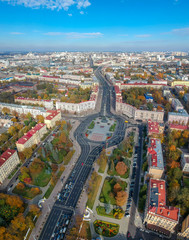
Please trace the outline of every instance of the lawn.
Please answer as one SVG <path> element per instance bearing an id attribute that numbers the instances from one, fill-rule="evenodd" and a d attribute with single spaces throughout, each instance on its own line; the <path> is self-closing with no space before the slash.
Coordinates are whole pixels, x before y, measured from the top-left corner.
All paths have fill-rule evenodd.
<path id="1" fill-rule="evenodd" d="M 105 203 L 109 203 L 113 205 L 116 205 L 116 201 L 114 196 L 113 189 L 114 185 L 118 182 L 119 182 L 119 183 L 122 188 L 122 190 L 125 190 L 126 186 L 127 188 L 127 183 L 123 181 L 119 180 L 119 181 L 116 180 L 116 178 L 111 178 L 107 177 L 104 181 L 103 187 L 102 188 L 101 193 L 99 198 L 100 202 Z"/>
<path id="2" fill-rule="evenodd" d="M 93 129 L 95 125 L 95 122 L 93 120 L 88 127 L 88 129 Z"/>
<path id="3" fill-rule="evenodd" d="M 107 212 L 106 214 L 106 210 L 105 207 L 99 206 L 96 207 L 97 214 L 103 216 L 107 217 L 114 218 L 113 214 L 113 210 L 110 210 L 112 211 L 108 214 Z"/>
<path id="4" fill-rule="evenodd" d="M 112 124 L 110 128 L 109 131 L 114 132 L 116 127 L 116 123 L 113 124 L 113 126 Z"/>
<path id="5" fill-rule="evenodd" d="M 183 177 L 184 186 L 187 187 L 189 187 L 189 178 L 187 177 Z"/>
<path id="6" fill-rule="evenodd" d="M 93 224 L 94 224 L 94 228 L 96 233 L 103 236 L 108 237 L 113 237 L 117 235 L 119 231 L 119 225 L 117 224 L 112 223 L 108 222 L 105 222 L 100 220 L 96 220 Z"/>
<path id="7" fill-rule="evenodd" d="M 25 184 L 25 188 L 20 190 L 15 187 L 13 190 L 13 194 L 14 193 L 18 195 L 28 199 L 32 199 L 43 192 L 40 190 L 40 192 L 36 194 L 35 192 L 31 191 L 31 188 L 33 187 L 30 187 L 26 185 Z"/>
<path id="8" fill-rule="evenodd" d="M 41 187 L 45 187 L 49 182 L 51 178 L 51 171 L 48 171 L 45 167 L 40 173 L 36 174 L 32 174 L 33 185 L 39 186 Z"/>
<path id="9" fill-rule="evenodd" d="M 64 158 L 64 165 L 67 165 L 70 161 L 71 160 L 73 155 L 74 155 L 75 151 L 76 150 L 73 150 L 69 152 L 68 153 Z"/>
<path id="10" fill-rule="evenodd" d="M 45 193 L 44 196 L 47 200 L 48 199 L 52 192 L 54 188 L 53 184 L 52 186 L 51 184 Z"/>
<path id="11" fill-rule="evenodd" d="M 92 209 L 96 198 L 96 196 L 98 192 L 99 187 L 102 179 L 102 176 L 98 175 L 96 179 L 95 184 L 92 188 L 90 192 L 88 194 L 88 200 L 86 205 L 91 209 Z"/>
<path id="12" fill-rule="evenodd" d="M 81 236 L 85 237 L 83 238 L 88 240 L 92 239 L 91 235 L 90 224 L 87 222 L 83 222 L 82 228 L 81 229 L 80 236 Z"/>

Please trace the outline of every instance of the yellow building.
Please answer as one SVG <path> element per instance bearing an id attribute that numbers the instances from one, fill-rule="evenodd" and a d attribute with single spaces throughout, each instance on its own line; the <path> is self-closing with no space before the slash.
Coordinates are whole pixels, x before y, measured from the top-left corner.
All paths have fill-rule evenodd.
<path id="1" fill-rule="evenodd" d="M 3 182 L 15 168 L 20 162 L 18 155 L 16 150 L 9 149 L 3 153 L 0 157 L 0 184 L 4 183 Z"/>
<path id="2" fill-rule="evenodd" d="M 177 85 L 181 86 L 185 86 L 189 87 L 189 81 L 173 81 L 172 83 L 171 81 L 171 86 L 176 86 Z"/>
<path id="3" fill-rule="evenodd" d="M 53 128 L 56 124 L 56 122 L 61 120 L 61 114 L 60 110 L 55 111 L 51 110 L 53 111 L 48 111 L 46 112 L 50 114 L 45 118 L 45 119 L 44 121 L 47 126 L 47 128 Z"/>

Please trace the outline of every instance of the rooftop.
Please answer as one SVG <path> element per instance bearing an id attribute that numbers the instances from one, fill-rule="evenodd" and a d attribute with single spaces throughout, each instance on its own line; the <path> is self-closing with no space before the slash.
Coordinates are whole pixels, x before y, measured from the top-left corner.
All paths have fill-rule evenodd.
<path id="1" fill-rule="evenodd" d="M 148 122 L 148 133 L 151 134 L 155 133 L 159 134 L 159 123 L 157 122 L 152 122 L 150 119 Z"/>
<path id="2" fill-rule="evenodd" d="M 179 208 L 171 207 L 167 207 L 166 204 L 166 195 L 165 182 L 164 180 L 150 179 L 149 188 L 150 193 L 149 193 L 148 212 L 159 215 L 161 217 L 163 217 L 171 219 L 175 221 L 178 221 L 179 217 Z"/>
<path id="3" fill-rule="evenodd" d="M 149 141 L 148 154 L 150 154 L 151 159 L 150 157 L 151 163 L 150 161 L 150 166 L 160 168 L 158 169 L 163 169 L 164 167 L 162 151 L 161 142 L 159 139 L 152 138 L 151 137 Z"/>

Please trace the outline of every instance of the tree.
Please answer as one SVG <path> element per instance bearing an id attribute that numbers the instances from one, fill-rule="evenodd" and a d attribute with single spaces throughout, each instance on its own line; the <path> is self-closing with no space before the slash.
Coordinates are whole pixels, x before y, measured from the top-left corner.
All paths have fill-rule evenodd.
<path id="1" fill-rule="evenodd" d="M 2 109 L 2 113 L 5 114 L 3 115 L 10 114 L 10 109 L 6 107 L 3 107 Z"/>
<path id="2" fill-rule="evenodd" d="M 24 190 L 25 186 L 24 184 L 20 182 L 20 183 L 17 184 L 16 188 L 19 190 Z"/>
<path id="3" fill-rule="evenodd" d="M 29 206 L 29 212 L 31 212 L 35 217 L 35 215 L 39 216 L 40 212 L 40 210 L 37 205 L 33 204 Z"/>
<path id="4" fill-rule="evenodd" d="M 119 183 L 117 183 L 114 185 L 114 189 L 113 190 L 116 195 L 117 193 L 118 192 L 122 190 L 122 189 Z"/>
<path id="5" fill-rule="evenodd" d="M 27 113 L 26 116 L 26 118 L 30 120 L 32 118 L 32 114 L 31 113 Z"/>
<path id="6" fill-rule="evenodd" d="M 59 139 L 60 143 L 64 143 L 64 145 L 67 141 L 67 138 L 65 133 L 66 132 L 62 131 L 59 137 Z"/>
<path id="7" fill-rule="evenodd" d="M 128 168 L 124 162 L 118 162 L 116 166 L 116 170 L 118 174 L 122 176 L 123 175 L 126 173 Z"/>
<path id="8" fill-rule="evenodd" d="M 36 118 L 39 124 L 40 123 L 44 123 L 44 117 L 41 115 L 37 115 Z"/>
<path id="9" fill-rule="evenodd" d="M 25 218 L 24 217 L 22 213 L 19 213 L 11 222 L 11 228 L 12 226 L 13 230 L 17 231 L 18 230 L 23 231 L 25 230 L 27 225 L 26 224 Z"/>
<path id="10" fill-rule="evenodd" d="M 29 158 L 32 156 L 33 152 L 32 148 L 30 147 L 31 148 L 27 148 L 22 151 L 22 152 L 27 160 Z"/>
<path id="11" fill-rule="evenodd" d="M 119 191 L 118 193 L 117 191 L 117 196 L 115 197 L 116 201 L 116 205 L 121 206 L 122 206 L 126 203 L 127 197 L 127 193 L 124 191 Z"/>
<path id="12" fill-rule="evenodd" d="M 11 126 L 10 128 L 9 126 L 8 133 L 12 136 L 16 134 L 16 128 L 14 126 Z"/>

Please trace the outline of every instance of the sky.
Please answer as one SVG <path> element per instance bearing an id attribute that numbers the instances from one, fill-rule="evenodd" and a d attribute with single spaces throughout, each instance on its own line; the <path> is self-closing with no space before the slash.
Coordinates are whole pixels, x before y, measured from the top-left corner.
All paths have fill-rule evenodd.
<path id="1" fill-rule="evenodd" d="M 189 0 L 0 0 L 0 51 L 189 51 Z"/>

